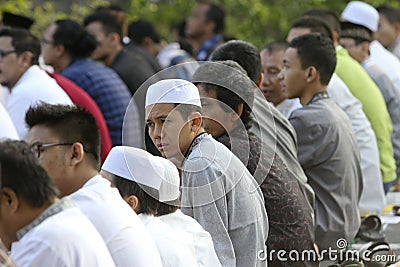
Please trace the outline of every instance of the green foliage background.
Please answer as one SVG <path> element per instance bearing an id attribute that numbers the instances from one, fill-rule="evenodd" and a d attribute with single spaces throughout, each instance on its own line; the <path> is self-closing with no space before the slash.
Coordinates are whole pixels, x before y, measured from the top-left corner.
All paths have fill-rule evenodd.
<path id="1" fill-rule="evenodd" d="M 222 0 L 218 1 L 214 1 L 223 7 L 226 13 L 226 33 L 240 39 L 250 41 L 260 48 L 267 42 L 274 40 L 284 40 L 286 34 L 291 23 L 304 11 L 313 7 L 322 7 L 330 9 L 339 14 L 349 1 L 339 0 Z M 5 1 L 0 0 L 0 11 L 9 11 L 14 13 L 21 14 L 34 18 L 36 22 L 32 28 L 32 30 L 37 36 L 41 37 L 41 33 L 52 20 L 69 17 L 81 22 L 85 16 L 89 14 L 96 6 L 109 4 L 111 1 L 104 0 L 81 0 L 72 2 L 68 10 L 59 10 L 60 3 L 56 1 L 20 0 Z M 112 1 L 124 8 L 127 12 L 130 21 L 140 18 L 146 19 L 154 23 L 160 34 L 169 42 L 169 30 L 172 25 L 180 21 L 186 17 L 197 2 L 194 0 L 123 0 L 121 1 Z M 375 6 L 385 3 L 400 8 L 400 2 L 396 0 L 375 0 L 366 2 Z"/>

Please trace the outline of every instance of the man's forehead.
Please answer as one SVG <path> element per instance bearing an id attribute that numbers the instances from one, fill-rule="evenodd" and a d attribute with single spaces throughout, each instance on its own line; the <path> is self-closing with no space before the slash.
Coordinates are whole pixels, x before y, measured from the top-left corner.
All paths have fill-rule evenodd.
<path id="1" fill-rule="evenodd" d="M 171 103 L 157 103 L 148 106 L 145 108 L 146 114 L 146 118 L 155 118 L 163 116 L 167 116 L 172 112 L 174 111 L 175 105 Z"/>

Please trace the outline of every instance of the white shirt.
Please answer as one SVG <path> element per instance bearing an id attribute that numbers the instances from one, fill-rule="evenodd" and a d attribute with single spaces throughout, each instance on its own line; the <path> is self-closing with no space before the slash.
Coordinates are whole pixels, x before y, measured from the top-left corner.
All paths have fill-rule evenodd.
<path id="1" fill-rule="evenodd" d="M 13 123 L 8 113 L 1 103 L 0 104 L 0 140 L 3 139 L 8 139 L 6 138 L 14 139 L 18 140 L 19 138 L 17 132 Z"/>
<path id="2" fill-rule="evenodd" d="M 372 59 L 388 76 L 400 94 L 400 62 L 398 58 L 393 54 L 382 46 L 381 42 L 375 40 L 370 43 L 370 55 Z"/>
<path id="3" fill-rule="evenodd" d="M 69 208 L 51 216 L 46 219 L 27 233 L 18 241 L 12 243 L 11 250 L 11 256 L 19 267 L 27 266 L 32 267 L 52 266 L 63 267 L 86 267 L 90 266 L 103 267 L 111 267 L 115 266 L 104 242 L 99 234 L 87 218 L 75 207 Z"/>
<path id="4" fill-rule="evenodd" d="M 157 217 L 162 221 L 170 226 L 170 227 L 184 231 L 192 235 L 193 244 L 192 245 L 194 248 L 198 266 L 208 267 L 209 266 L 217 267 L 221 265 L 216 254 L 211 236 L 208 232 L 204 230 L 202 226 L 193 218 L 184 214 L 179 209 L 173 213 Z"/>
<path id="5" fill-rule="evenodd" d="M 20 78 L 16 84 L 11 90 L 11 92 L 7 99 L 7 103 L 6 108 L 16 128 L 18 134 L 21 140 L 25 140 L 28 130 L 28 129 L 25 123 L 25 114 L 30 106 L 38 104 L 42 101 L 52 104 L 64 104 L 73 105 L 73 104 L 68 96 L 64 91 L 57 83 L 54 79 L 47 75 L 45 71 L 41 70 L 38 66 L 34 65 L 29 68 Z"/>
<path id="6" fill-rule="evenodd" d="M 117 267 L 131 267 L 129 266 L 146 267 L 151 266 L 153 267 L 162 266 L 160 257 L 157 248 L 146 229 L 134 212 L 121 197 L 117 189 L 111 187 L 110 183 L 99 175 L 96 175 L 87 182 L 82 188 L 70 195 L 70 197 L 74 204 L 86 215 L 96 228 L 104 240 Z"/>
<path id="7" fill-rule="evenodd" d="M 350 120 L 357 139 L 357 143 L 360 151 L 360 160 L 361 170 L 363 177 L 363 188 L 359 205 L 361 214 L 370 213 L 380 213 L 383 209 L 385 205 L 385 196 L 382 184 L 382 179 L 380 169 L 379 152 L 374 131 L 373 131 L 369 122 L 364 112 L 363 111 L 361 102 L 352 95 L 349 89 L 343 81 L 334 73 L 328 85 L 327 91 L 336 104 L 346 113 Z"/>
<path id="8" fill-rule="evenodd" d="M 152 215 L 143 214 L 139 214 L 138 217 L 151 235 L 157 247 L 161 257 L 163 266 L 166 267 L 185 267 L 198 266 L 196 261 L 195 252 L 191 235 L 177 228 L 173 228 Z"/>
<path id="9" fill-rule="evenodd" d="M 298 97 L 293 99 L 286 99 L 284 100 L 275 107 L 287 118 L 289 118 L 292 112 L 297 109 L 302 107 L 302 106 Z"/>

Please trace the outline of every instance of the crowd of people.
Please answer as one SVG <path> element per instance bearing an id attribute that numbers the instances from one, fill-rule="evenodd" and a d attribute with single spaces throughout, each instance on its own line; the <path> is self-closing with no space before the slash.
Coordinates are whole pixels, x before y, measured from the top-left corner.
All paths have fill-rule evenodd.
<path id="1" fill-rule="evenodd" d="M 29 30 L 33 20 L 12 14 L 4 14 L 0 35 L 0 237 L 0 266 L 7 266 L 239 266 L 327 266 L 333 263 L 343 266 L 364 266 L 360 259 L 346 259 L 342 262 L 334 262 L 323 252 L 343 249 L 338 241 L 353 243 L 359 231 L 362 217 L 383 212 L 387 192 L 400 188 L 400 10 L 386 5 L 375 7 L 360 1 L 351 1 L 339 15 L 325 9 L 312 7 L 294 20 L 284 40 L 270 41 L 260 50 L 249 42 L 229 37 L 224 33 L 224 11 L 218 5 L 208 2 L 198 2 L 189 17 L 176 27 L 169 44 L 159 36 L 153 24 L 143 19 L 129 22 L 123 10 L 116 6 L 98 7 L 80 23 L 67 18 L 50 22 L 39 40 Z"/>

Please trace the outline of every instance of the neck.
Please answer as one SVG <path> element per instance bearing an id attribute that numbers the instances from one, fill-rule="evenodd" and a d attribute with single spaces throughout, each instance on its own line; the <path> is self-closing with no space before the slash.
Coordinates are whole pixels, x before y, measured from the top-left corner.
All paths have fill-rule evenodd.
<path id="1" fill-rule="evenodd" d="M 315 95 L 316 94 L 320 92 L 326 91 L 327 89 L 327 85 L 321 85 L 316 88 L 311 90 L 308 90 L 303 96 L 299 97 L 301 105 L 304 106 L 308 104 Z"/>
<path id="2" fill-rule="evenodd" d="M 213 36 L 216 35 L 213 33 L 209 33 L 211 34 L 205 34 L 201 36 L 193 38 L 189 38 L 189 42 L 192 46 L 194 53 L 198 53 L 197 52 L 204 43 Z"/>
<path id="3" fill-rule="evenodd" d="M 72 58 L 68 55 L 65 55 L 58 60 L 51 66 L 54 68 L 54 72 L 56 73 L 60 73 L 72 62 Z"/>
<path id="4" fill-rule="evenodd" d="M 114 49 L 105 60 L 104 62 L 106 66 L 111 66 L 115 58 L 118 54 L 123 49 L 122 45 L 120 45 Z"/>

